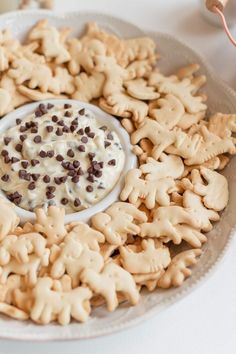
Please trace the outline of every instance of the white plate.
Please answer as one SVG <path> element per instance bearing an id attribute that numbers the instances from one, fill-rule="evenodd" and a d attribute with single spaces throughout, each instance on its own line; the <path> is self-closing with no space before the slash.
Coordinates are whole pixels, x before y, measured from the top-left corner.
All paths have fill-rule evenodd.
<path id="1" fill-rule="evenodd" d="M 36 325 L 30 322 L 20 322 L 9 319 L 3 316 L 0 319 L 0 337 L 27 340 L 60 340 L 88 338 L 108 334 L 134 325 L 169 306 L 185 296 L 198 286 L 203 280 L 207 279 L 213 268 L 215 269 L 226 250 L 235 228 L 236 220 L 235 216 L 236 200 L 234 196 L 236 192 L 235 174 L 236 164 L 235 156 L 225 171 L 229 184 L 231 198 L 229 204 L 223 213 L 220 221 L 209 234 L 208 242 L 204 248 L 204 252 L 192 275 L 181 288 L 173 289 L 165 291 L 159 290 L 152 293 L 145 293 L 137 307 L 130 307 L 124 304 L 112 313 L 108 313 L 104 308 L 99 308 L 93 311 L 91 319 L 84 324 L 73 323 L 66 327 L 53 324 L 44 327 Z M 209 98 L 208 102 L 210 111 L 221 111 L 227 113 L 236 112 L 236 93 L 220 81 L 212 72 L 204 60 L 193 51 L 169 35 L 153 32 L 152 37 L 156 40 L 161 56 L 159 65 L 164 72 L 171 72 L 180 66 L 196 62 L 201 65 L 201 72 L 207 75 L 208 81 L 205 90 Z M 85 23 L 89 21 L 96 21 L 105 29 L 114 32 L 122 37 L 131 37 L 143 35 L 142 31 L 136 27 L 126 22 L 112 17 L 94 13 L 73 13 L 62 15 L 44 11 L 38 12 L 31 11 L 27 12 L 11 13 L 0 17 L 0 28 L 12 27 L 15 35 L 22 37 L 31 25 L 41 18 L 48 17 L 51 23 L 60 26 L 72 26 L 77 34 L 81 33 Z"/>

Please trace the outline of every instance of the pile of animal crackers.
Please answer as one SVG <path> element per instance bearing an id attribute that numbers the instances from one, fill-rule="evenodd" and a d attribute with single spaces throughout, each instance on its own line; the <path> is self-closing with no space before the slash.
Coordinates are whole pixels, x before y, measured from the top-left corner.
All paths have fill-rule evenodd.
<path id="1" fill-rule="evenodd" d="M 70 32 L 69 28 L 58 30 L 43 19 L 30 31 L 24 45 L 12 38 L 9 30 L 0 33 L 0 68 L 1 72 L 0 89 L 0 112 L 2 116 L 23 104 L 31 101 L 63 97 L 67 97 L 93 103 L 120 119 L 123 126 L 130 134 L 135 153 L 138 157 L 139 167 L 128 172 L 119 201 L 112 205 L 106 210 L 93 216 L 89 224 L 77 222 L 64 225 L 64 209 L 51 205 L 46 213 L 43 209 L 35 209 L 36 219 L 35 224 L 27 223 L 22 225 L 11 204 L 1 198 L 0 205 L 0 244 L 0 312 L 21 320 L 30 318 L 37 323 L 44 325 L 56 320 L 63 325 L 68 324 L 72 319 L 83 322 L 88 319 L 92 308 L 104 304 L 109 311 L 114 311 L 120 303 L 126 300 L 132 305 L 136 305 L 140 298 L 140 289 L 147 288 L 150 292 L 156 289 L 180 286 L 191 273 L 190 267 L 198 261 L 202 246 L 207 240 L 205 233 L 213 228 L 212 222 L 220 220 L 220 212 L 226 207 L 229 195 L 227 179 L 219 172 L 229 163 L 229 154 L 235 154 L 235 140 L 232 135 L 236 130 L 236 116 L 218 113 L 206 118 L 206 95 L 198 92 L 206 80 L 205 76 L 197 75 L 199 65 L 193 64 L 181 69 L 173 75 L 165 76 L 155 68 L 157 59 L 156 46 L 151 38 L 139 38 L 124 40 L 105 32 L 94 23 L 89 23 L 80 39 L 68 37 Z"/>

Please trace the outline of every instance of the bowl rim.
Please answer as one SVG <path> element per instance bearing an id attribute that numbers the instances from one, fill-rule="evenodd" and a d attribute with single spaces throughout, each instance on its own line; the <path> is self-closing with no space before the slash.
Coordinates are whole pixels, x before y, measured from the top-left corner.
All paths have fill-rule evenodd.
<path id="1" fill-rule="evenodd" d="M 74 107 L 80 109 L 85 108 L 92 112 L 101 123 L 108 126 L 109 130 L 113 130 L 119 137 L 125 156 L 124 166 L 116 183 L 106 196 L 97 203 L 88 208 L 78 212 L 70 213 L 65 215 L 65 224 L 73 222 L 88 222 L 91 217 L 97 213 L 105 210 L 113 203 L 119 200 L 119 195 L 121 191 L 125 175 L 128 171 L 136 166 L 137 162 L 137 158 L 133 152 L 129 134 L 127 132 L 122 126 L 119 120 L 113 116 L 103 111 L 98 106 L 73 99 L 49 99 L 35 102 L 29 104 L 25 104 L 4 116 L 0 121 L 0 136 L 10 128 L 16 126 L 16 118 L 24 119 L 36 109 L 40 103 L 46 104 L 48 103 L 52 103 L 57 106 L 63 105 L 67 103 L 74 105 Z M 18 206 L 13 207 L 20 218 L 21 222 L 35 221 L 35 213 L 24 209 Z M 9 201 L 4 192 L 0 188 L 0 196 Z"/>

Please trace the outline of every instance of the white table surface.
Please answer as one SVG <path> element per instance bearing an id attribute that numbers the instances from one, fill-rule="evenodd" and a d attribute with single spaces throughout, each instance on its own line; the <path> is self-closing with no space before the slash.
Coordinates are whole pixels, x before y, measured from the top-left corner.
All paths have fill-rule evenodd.
<path id="1" fill-rule="evenodd" d="M 139 326 L 107 337 L 83 341 L 52 343 L 32 343 L 0 341 L 0 354 L 56 353 L 61 354 L 69 353 L 96 354 L 150 354 L 154 353 L 165 354 L 232 354 L 236 352 L 236 240 L 234 239 L 223 261 L 210 279 L 186 298 Z M 200 53 L 205 56 L 220 76 L 236 90 L 236 72 L 235 68 L 236 54 L 236 49 L 231 47 L 221 30 L 210 25 L 204 20 L 199 12 L 198 0 L 113 0 L 56 0 L 56 10 L 62 11 L 79 10 L 96 10 L 118 16 L 130 21 L 148 30 L 155 30 L 172 33 L 185 42 L 193 47 Z M 236 27 L 233 32 L 236 36 Z"/>

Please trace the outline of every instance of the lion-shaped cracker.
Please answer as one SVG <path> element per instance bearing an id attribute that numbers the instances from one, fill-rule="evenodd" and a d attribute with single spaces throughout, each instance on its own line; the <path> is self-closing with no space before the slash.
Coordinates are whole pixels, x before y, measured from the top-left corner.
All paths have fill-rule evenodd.
<path id="1" fill-rule="evenodd" d="M 184 191 L 183 199 L 183 203 L 184 207 L 188 209 L 189 212 L 195 220 L 198 225 L 197 227 L 201 229 L 206 232 L 210 231 L 213 227 L 210 221 L 218 221 L 220 217 L 218 213 L 216 211 L 207 209 L 204 205 L 200 196 L 196 194 L 189 190 Z"/>
<path id="2" fill-rule="evenodd" d="M 231 139 L 232 138 L 223 138 L 223 139 L 209 131 L 206 126 L 202 126 L 200 129 L 203 137 L 203 141 L 201 143 L 198 153 L 193 156 L 192 157 L 185 160 L 185 164 L 188 165 L 196 165 L 201 164 L 211 159 L 216 156 L 227 152 L 231 154 L 235 154 L 236 150 L 234 144 Z"/>
<path id="3" fill-rule="evenodd" d="M 62 242 L 67 233 L 67 231 L 64 225 L 65 208 L 62 208 L 54 206 L 49 206 L 47 213 L 42 209 L 37 209 L 35 210 L 36 218 L 35 227 L 35 231 L 42 233 L 46 236 L 48 246 Z"/>
<path id="4" fill-rule="evenodd" d="M 145 60 L 138 60 L 133 62 L 126 67 L 127 70 L 131 73 L 134 78 L 139 78 L 146 77 L 151 73 L 152 69 L 155 64 L 156 61 L 152 59 L 149 59 Z"/>
<path id="5" fill-rule="evenodd" d="M 166 206 L 170 205 L 170 199 L 169 194 L 175 190 L 175 180 L 171 177 L 161 178 L 157 180 L 144 180 L 140 178 L 142 174 L 141 170 L 137 169 L 132 169 L 126 174 L 125 181 L 125 185 L 120 195 L 120 199 L 123 201 L 129 200 L 130 204 L 131 203 L 135 205 L 140 198 L 144 203 L 147 208 L 150 209 L 154 208 L 156 201 L 159 205 Z"/>
<path id="6" fill-rule="evenodd" d="M 81 41 L 75 38 L 72 38 L 67 41 L 69 51 L 71 56 L 71 59 L 68 65 L 69 70 L 72 75 L 78 75 L 82 68 L 87 72 L 85 73 L 91 74 L 94 68 L 94 56 L 98 55 L 105 56 L 106 54 L 106 49 L 103 43 L 96 39 L 90 39 L 85 41 Z"/>
<path id="7" fill-rule="evenodd" d="M 54 71 L 54 75 L 51 80 L 48 89 L 50 91 L 57 95 L 61 94 L 62 93 L 71 94 L 73 93 L 75 89 L 73 76 L 71 76 L 66 68 L 56 67 Z"/>
<path id="8" fill-rule="evenodd" d="M 8 264 L 10 261 L 11 257 L 13 257 L 20 263 L 25 263 L 29 262 L 29 255 L 33 253 L 39 257 L 43 256 L 46 248 L 46 239 L 41 235 L 37 233 L 30 233 L 26 234 L 23 234 L 19 236 L 11 235 L 6 236 L 1 243 L 0 248 L 0 265 L 2 266 Z"/>
<path id="9" fill-rule="evenodd" d="M 111 261 L 106 263 L 101 273 L 97 273 L 97 272 L 91 269 L 85 269 L 81 275 L 81 279 L 83 283 L 87 284 L 92 290 L 95 294 L 99 294 L 103 296 L 107 303 L 107 307 L 109 311 L 114 311 L 118 305 L 117 291 L 123 293 L 132 305 L 136 305 L 139 300 L 139 293 L 136 287 L 135 282 L 131 274 L 124 269 L 118 265 Z"/>
<path id="10" fill-rule="evenodd" d="M 143 240 L 141 244 L 142 248 L 142 252 L 134 252 L 128 248 L 129 246 L 124 247 L 124 246 L 120 247 L 119 249 L 121 257 L 121 263 L 124 268 L 129 272 L 133 274 L 147 273 L 151 273 L 159 271 L 167 267 L 171 261 L 169 252 L 168 248 L 164 246 L 155 248 L 155 244 L 153 239 L 149 239 L 147 240 Z"/>
<path id="11" fill-rule="evenodd" d="M 21 58 L 13 61 L 12 65 L 12 69 L 8 70 L 8 75 L 14 79 L 17 85 L 22 84 L 27 81 L 27 84 L 31 90 L 32 89 L 38 88 L 44 92 L 48 91 L 52 78 L 52 73 L 50 69 L 46 64 L 42 64 L 34 63 L 29 60 L 25 58 Z"/>
<path id="12" fill-rule="evenodd" d="M 0 215 L 4 215 L 4 218 L 1 218 L 0 223 L 0 240 L 3 240 L 8 234 L 13 232 L 18 225 L 20 221 L 20 220 L 16 213 L 14 209 L 14 205 L 10 203 L 6 200 L 2 198 L 0 198 Z"/>
<path id="13" fill-rule="evenodd" d="M 189 268 L 191 266 L 196 264 L 197 262 L 197 257 L 199 257 L 202 253 L 203 252 L 199 249 L 192 249 L 180 253 L 175 256 L 171 261 L 170 265 L 162 276 L 158 281 L 158 287 L 163 288 L 169 288 L 172 286 L 178 287 L 182 285 L 185 279 L 190 276 L 192 272 Z"/>
<path id="14" fill-rule="evenodd" d="M 46 57 L 48 59 L 55 59 L 56 64 L 61 64 L 69 61 L 71 58 L 69 53 L 63 44 L 62 35 L 55 27 L 48 24 L 48 20 L 40 20 L 33 28 L 30 32 L 28 38 L 31 41 L 39 40 L 41 44 L 41 48 L 42 52 Z M 63 35 L 64 38 L 64 32 Z"/>
<path id="15" fill-rule="evenodd" d="M 91 75 L 90 76 L 88 75 L 84 72 L 83 72 L 79 74 L 81 75 L 76 76 L 74 80 L 74 82 L 76 89 L 74 93 L 72 94 L 72 98 L 75 99 L 80 100 L 84 102 L 89 102 L 93 99 L 95 99 L 101 97 L 105 80 L 105 76 L 101 73 L 95 72 Z"/>
<path id="16" fill-rule="evenodd" d="M 216 113 L 216 114 L 210 117 L 208 127 L 209 131 L 223 139 L 226 138 L 230 138 L 234 132 L 235 134 L 236 132 L 236 114 L 228 114 Z M 233 139 L 234 143 L 236 143 L 235 139 L 234 141 Z"/>
<path id="17" fill-rule="evenodd" d="M 146 174 L 145 179 L 148 180 L 156 180 L 162 178 L 171 177 L 175 179 L 177 179 L 181 177 L 184 171 L 184 165 L 182 160 L 180 157 L 172 155 L 168 155 L 164 153 L 163 152 L 160 156 L 159 161 L 157 161 L 150 157 L 147 158 L 146 163 L 140 166 L 140 170 L 141 170 L 143 174 Z"/>
<path id="18" fill-rule="evenodd" d="M 179 121 L 178 120 L 177 127 L 179 127 L 181 129 L 186 131 L 186 130 L 190 129 L 193 125 L 197 124 L 205 117 L 206 111 L 202 111 L 197 113 L 192 114 L 185 112 Z"/>
<path id="19" fill-rule="evenodd" d="M 72 228 L 68 234 L 65 240 L 72 238 L 79 242 L 79 243 L 83 245 L 87 245 L 90 249 L 94 251 L 99 252 L 100 248 L 100 243 L 104 243 L 105 241 L 105 236 L 100 232 L 92 228 L 87 224 L 80 222 L 76 222 L 71 224 L 70 223 L 70 228 Z"/>
<path id="20" fill-rule="evenodd" d="M 65 325 L 70 323 L 71 318 L 72 318 L 80 322 L 84 322 L 88 319 L 90 311 L 90 305 L 89 301 L 92 296 L 92 292 L 88 288 L 84 287 L 78 287 L 67 292 L 61 292 L 52 290 L 53 284 L 53 280 L 48 277 L 43 278 L 39 278 L 36 285 L 32 291 L 33 303 L 30 313 L 31 319 L 37 323 L 43 324 L 47 324 L 51 322 L 53 318 L 57 320 L 61 325 Z"/>
<path id="21" fill-rule="evenodd" d="M 176 130 L 175 128 L 176 136 L 176 140 L 174 145 L 168 146 L 165 150 L 167 153 L 172 154 L 178 155 L 186 159 L 189 159 L 193 157 L 197 154 L 200 149 L 202 139 L 201 135 L 197 134 L 190 136 L 184 132 L 177 128 Z"/>
<path id="22" fill-rule="evenodd" d="M 83 245 L 72 237 L 67 238 L 60 248 L 61 248 L 59 255 L 54 262 L 51 268 L 51 276 L 56 279 L 60 278 L 65 272 L 71 277 L 72 281 L 72 286 L 74 287 L 78 285 L 80 279 L 80 275 L 83 269 L 89 268 L 99 272 L 102 268 L 104 264 L 103 258 L 100 253 L 89 249 L 87 245 Z"/>
<path id="23" fill-rule="evenodd" d="M 184 107 L 180 100 L 176 97 L 170 94 L 164 97 L 149 103 L 149 115 L 166 128 L 171 129 L 176 126 L 183 116 L 185 112 Z"/>
<path id="24" fill-rule="evenodd" d="M 173 242 L 175 244 L 180 244 L 182 240 L 182 236 L 176 227 L 177 225 L 182 224 L 186 224 L 191 226 L 196 229 L 199 228 L 199 223 L 196 221 L 194 216 L 190 214 L 189 210 L 179 206 L 169 206 L 167 207 L 158 207 L 153 213 L 153 221 L 151 222 L 140 225 L 141 230 L 140 235 L 142 237 L 155 237 L 159 238 L 165 236 L 169 237 Z"/>
<path id="25" fill-rule="evenodd" d="M 91 220 L 93 227 L 100 231 L 105 235 L 106 241 L 113 245 L 120 245 L 124 243 L 127 239 L 127 234 L 135 235 L 139 233 L 140 229 L 138 225 L 135 222 L 141 223 L 146 221 L 147 219 L 145 214 L 139 210 L 133 205 L 128 203 L 118 202 L 108 208 L 105 212 L 101 212 L 93 216 Z"/>

